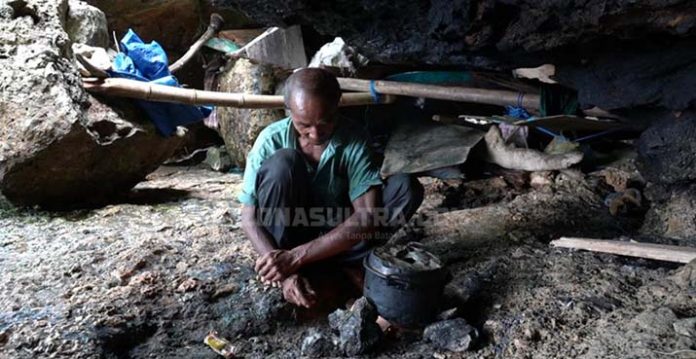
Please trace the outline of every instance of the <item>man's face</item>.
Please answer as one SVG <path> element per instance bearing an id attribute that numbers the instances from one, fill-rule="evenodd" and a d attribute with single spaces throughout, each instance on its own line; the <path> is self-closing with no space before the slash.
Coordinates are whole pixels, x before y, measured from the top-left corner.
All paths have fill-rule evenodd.
<path id="1" fill-rule="evenodd" d="M 322 98 L 308 96 L 304 94 L 297 94 L 291 100 L 289 105 L 293 125 L 301 139 L 312 145 L 322 145 L 330 139 L 334 131 L 336 123 L 334 118 L 337 109 L 336 106 L 327 104 Z"/>

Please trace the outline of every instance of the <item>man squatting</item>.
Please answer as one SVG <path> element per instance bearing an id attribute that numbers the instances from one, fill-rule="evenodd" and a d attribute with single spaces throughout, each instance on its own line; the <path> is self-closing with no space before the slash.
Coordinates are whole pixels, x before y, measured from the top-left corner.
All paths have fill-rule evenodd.
<path id="1" fill-rule="evenodd" d="M 254 267 L 264 282 L 281 285 L 284 299 L 296 305 L 311 308 L 320 299 L 303 272 L 309 265 L 315 266 L 329 263 L 334 267 L 343 268 L 360 282 L 363 275 L 361 261 L 377 243 L 376 238 L 388 236 L 413 215 L 422 201 L 423 189 L 417 180 L 409 175 L 394 175 L 383 181 L 368 147 L 366 134 L 336 113 L 342 92 L 336 79 L 328 70 L 309 68 L 296 71 L 286 82 L 285 103 L 291 117 L 272 123 L 262 131 L 248 155 L 243 181 L 243 187 L 239 199 L 242 204 L 242 227 L 259 255 Z"/>

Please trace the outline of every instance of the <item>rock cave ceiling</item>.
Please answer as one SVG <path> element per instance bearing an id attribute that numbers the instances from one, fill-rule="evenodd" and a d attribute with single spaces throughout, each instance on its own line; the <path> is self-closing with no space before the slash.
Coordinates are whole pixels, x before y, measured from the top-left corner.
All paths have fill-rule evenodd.
<path id="1" fill-rule="evenodd" d="M 238 9 L 259 24 L 278 26 L 301 24 L 315 29 L 321 35 L 342 37 L 373 61 L 388 64 L 431 65 L 491 70 L 500 70 L 551 63 L 557 66 L 557 79 L 563 84 L 578 90 L 582 107 L 598 106 L 610 110 L 644 107 L 662 108 L 670 111 L 686 109 L 693 103 L 696 93 L 696 4 L 687 0 L 454 0 L 415 1 L 357 0 L 321 1 L 299 0 L 210 0 L 208 6 L 217 10 Z"/>

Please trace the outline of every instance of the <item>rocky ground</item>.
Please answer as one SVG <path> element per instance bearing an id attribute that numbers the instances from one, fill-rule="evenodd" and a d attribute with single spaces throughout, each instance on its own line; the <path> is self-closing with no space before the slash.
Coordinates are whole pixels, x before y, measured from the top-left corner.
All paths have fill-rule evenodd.
<path id="1" fill-rule="evenodd" d="M 301 344 L 308 333 L 329 332 L 326 314 L 309 316 L 283 303 L 278 289 L 265 288 L 254 278 L 252 249 L 239 228 L 239 205 L 233 200 L 241 179 L 238 174 L 222 174 L 199 168 L 163 167 L 118 202 L 101 208 L 60 213 L 13 209 L 4 204 L 0 209 L 0 358 L 66 357 L 83 358 L 165 357 L 170 358 L 216 358 L 202 340 L 211 329 L 233 342 L 240 356 L 252 358 L 293 358 L 301 355 Z M 633 209 L 612 217 L 603 202 L 610 175 L 573 172 L 530 176 L 508 172 L 466 182 L 425 181 L 429 193 L 419 216 L 437 219 L 455 212 L 462 216 L 485 215 L 485 208 L 505 208 L 516 226 L 498 240 L 457 247 L 458 234 L 432 239 L 446 229 L 414 229 L 412 239 L 420 240 L 445 258 L 453 279 L 448 285 L 443 309 L 459 306 L 459 314 L 482 333 L 471 351 L 456 353 L 441 350 L 416 332 L 382 340 L 369 356 L 413 358 L 549 358 L 568 357 L 591 358 L 693 358 L 696 347 L 696 262 L 683 266 L 665 263 L 549 248 L 548 239 L 561 235 L 595 234 L 607 237 L 635 234 L 644 210 Z M 534 225 L 540 218 L 554 219 L 543 231 Z M 330 346 L 320 353 L 328 357 L 343 356 Z"/>

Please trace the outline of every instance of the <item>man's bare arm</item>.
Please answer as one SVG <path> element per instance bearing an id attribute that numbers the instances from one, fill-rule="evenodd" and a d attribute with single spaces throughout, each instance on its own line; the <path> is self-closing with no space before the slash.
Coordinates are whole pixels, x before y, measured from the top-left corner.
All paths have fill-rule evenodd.
<path id="1" fill-rule="evenodd" d="M 350 249 L 364 239 L 370 239 L 376 231 L 376 210 L 381 201 L 381 192 L 379 188 L 375 186 L 370 189 L 365 194 L 353 201 L 354 213 L 345 221 L 326 234 L 291 250 L 292 255 L 296 260 L 300 267 L 332 257 L 344 252 Z"/>
<path id="2" fill-rule="evenodd" d="M 247 236 L 251 242 L 256 251 L 262 256 L 276 249 L 274 241 L 269 234 L 258 222 L 256 216 L 256 207 L 249 205 L 243 205 L 241 216 L 241 226 Z"/>

